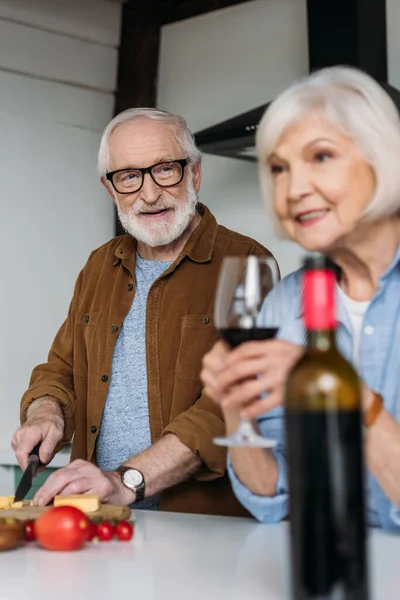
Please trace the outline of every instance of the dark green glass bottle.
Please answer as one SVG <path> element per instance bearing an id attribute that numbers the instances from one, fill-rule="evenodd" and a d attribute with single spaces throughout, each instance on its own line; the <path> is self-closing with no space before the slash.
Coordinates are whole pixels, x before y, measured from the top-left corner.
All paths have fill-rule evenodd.
<path id="1" fill-rule="evenodd" d="M 286 385 L 285 411 L 289 477 L 292 582 L 292 600 L 368 600 L 365 509 L 364 502 L 364 472 L 362 435 L 361 390 L 359 378 L 353 367 L 338 351 L 335 341 L 335 293 L 336 277 L 334 265 L 323 256 L 306 259 L 303 274 L 303 318 L 308 338 L 305 353 L 292 370 Z"/>

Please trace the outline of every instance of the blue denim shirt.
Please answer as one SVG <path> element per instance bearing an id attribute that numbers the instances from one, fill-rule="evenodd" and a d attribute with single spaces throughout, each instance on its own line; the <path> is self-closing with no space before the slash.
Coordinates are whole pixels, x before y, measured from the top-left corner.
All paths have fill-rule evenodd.
<path id="1" fill-rule="evenodd" d="M 395 258 L 380 280 L 380 285 L 369 305 L 364 317 L 360 343 L 360 362 L 358 370 L 368 387 L 379 392 L 383 396 L 385 409 L 399 422 L 400 416 L 400 245 Z M 277 446 L 273 449 L 278 465 L 278 478 L 276 495 L 272 497 L 256 496 L 240 482 L 233 470 L 228 457 L 228 470 L 234 492 L 241 503 L 261 522 L 271 523 L 279 521 L 288 514 L 288 493 L 287 470 L 284 441 L 283 407 L 278 407 L 258 419 L 263 436 L 277 440 Z M 279 333 L 280 338 L 298 344 L 305 344 L 305 333 L 301 316 L 301 270 L 289 275 L 282 281 L 285 318 Z M 400 530 L 400 509 L 388 499 L 374 477 L 369 472 L 367 476 L 368 492 L 367 500 L 369 525 Z M 353 342 L 351 325 L 339 294 L 337 294 L 337 342 L 339 350 L 353 364 Z M 273 301 L 272 293 L 269 300 Z"/>

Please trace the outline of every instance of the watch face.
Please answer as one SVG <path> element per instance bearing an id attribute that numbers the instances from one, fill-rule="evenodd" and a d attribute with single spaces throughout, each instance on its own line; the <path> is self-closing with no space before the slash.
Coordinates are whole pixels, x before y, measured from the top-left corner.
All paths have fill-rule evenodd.
<path id="1" fill-rule="evenodd" d="M 138 470 L 134 469 L 128 469 L 124 474 L 124 483 L 130 487 L 137 488 L 143 481 L 143 476 Z"/>

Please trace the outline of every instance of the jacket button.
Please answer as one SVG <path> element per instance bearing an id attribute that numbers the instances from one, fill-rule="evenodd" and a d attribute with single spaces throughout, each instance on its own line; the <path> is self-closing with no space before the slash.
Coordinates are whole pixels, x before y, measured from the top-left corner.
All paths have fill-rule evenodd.
<path id="1" fill-rule="evenodd" d="M 105 373 L 104 375 L 102 375 L 101 379 L 103 382 L 107 382 L 108 381 L 108 377 Z"/>
<path id="2" fill-rule="evenodd" d="M 131 282 L 127 287 L 128 291 L 132 291 L 134 286 L 133 285 Z"/>
<path id="3" fill-rule="evenodd" d="M 91 426 L 91 431 L 92 433 L 96 433 L 97 431 L 97 427 L 94 425 Z"/>
<path id="4" fill-rule="evenodd" d="M 204 324 L 208 324 L 210 323 L 210 319 L 209 317 L 205 317 L 203 320 Z"/>
<path id="5" fill-rule="evenodd" d="M 87 323 L 89 322 L 89 315 L 85 315 L 83 319 L 84 322 Z"/>
<path id="6" fill-rule="evenodd" d="M 118 330 L 118 326 L 114 325 L 112 326 L 111 327 L 111 331 L 112 333 L 116 333 Z"/>

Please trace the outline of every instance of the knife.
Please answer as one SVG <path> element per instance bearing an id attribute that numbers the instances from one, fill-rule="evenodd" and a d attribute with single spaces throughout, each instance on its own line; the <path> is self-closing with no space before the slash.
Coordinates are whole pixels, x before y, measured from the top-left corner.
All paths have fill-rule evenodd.
<path id="1" fill-rule="evenodd" d="M 39 454 L 40 442 L 33 449 L 30 453 L 28 459 L 28 464 L 20 481 L 16 491 L 15 496 L 14 502 L 19 502 L 23 500 L 31 488 L 34 474 L 35 474 L 37 469 L 40 464 Z"/>

